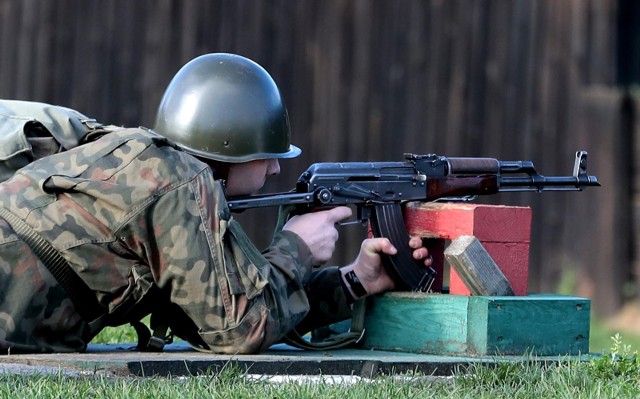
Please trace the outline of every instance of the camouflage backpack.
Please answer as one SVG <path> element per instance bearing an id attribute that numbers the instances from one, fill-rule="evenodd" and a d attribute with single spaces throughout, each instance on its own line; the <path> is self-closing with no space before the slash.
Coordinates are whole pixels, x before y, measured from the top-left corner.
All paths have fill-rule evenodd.
<path id="1" fill-rule="evenodd" d="M 0 99 L 0 182 L 7 180 L 19 169 L 31 162 L 42 157 L 66 150 L 96 139 L 109 132 L 118 129 L 114 126 L 105 126 L 73 109 L 37 102 Z"/>

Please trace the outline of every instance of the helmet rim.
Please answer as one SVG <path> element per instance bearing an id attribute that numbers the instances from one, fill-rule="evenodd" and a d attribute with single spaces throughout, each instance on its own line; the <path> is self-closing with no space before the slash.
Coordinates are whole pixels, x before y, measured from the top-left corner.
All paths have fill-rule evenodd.
<path id="1" fill-rule="evenodd" d="M 231 163 L 241 163 L 264 159 L 288 159 L 297 157 L 303 152 L 300 148 L 292 144 L 289 145 L 288 151 L 279 153 L 262 152 L 258 153 L 253 153 L 242 155 L 226 155 L 209 151 L 195 149 L 178 142 L 174 142 L 179 148 L 186 152 L 199 158 L 203 158 L 216 161 Z"/>

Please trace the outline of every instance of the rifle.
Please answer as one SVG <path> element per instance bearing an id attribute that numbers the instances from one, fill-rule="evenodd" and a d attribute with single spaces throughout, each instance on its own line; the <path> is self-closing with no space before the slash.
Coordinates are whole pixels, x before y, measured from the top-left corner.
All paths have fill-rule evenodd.
<path id="1" fill-rule="evenodd" d="M 296 214 L 343 205 L 356 205 L 356 217 L 359 222 L 370 223 L 373 235 L 377 237 L 387 237 L 398 250 L 396 255 L 384 257 L 384 265 L 401 290 L 428 291 L 433 283 L 436 272 L 413 259 L 407 244 L 409 240 L 402 213 L 402 204 L 409 201 L 471 201 L 478 196 L 513 191 L 580 191 L 589 186 L 601 186 L 596 177 L 587 174 L 587 151 L 577 151 L 572 175 L 547 177 L 538 173 L 532 161 L 501 161 L 491 158 L 447 157 L 433 154 L 424 155 L 405 153 L 405 162 L 368 162 L 314 163 L 299 178 L 293 191 L 289 192 L 228 199 L 228 206 L 231 211 L 240 211 L 251 208 L 274 206 L 287 206 L 294 209 Z"/>

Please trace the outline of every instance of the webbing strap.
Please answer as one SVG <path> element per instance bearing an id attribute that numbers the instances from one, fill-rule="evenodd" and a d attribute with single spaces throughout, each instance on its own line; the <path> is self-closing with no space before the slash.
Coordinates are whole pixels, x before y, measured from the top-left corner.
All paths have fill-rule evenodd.
<path id="1" fill-rule="evenodd" d="M 354 303 L 353 308 L 350 330 L 344 333 L 335 335 L 318 342 L 309 341 L 304 338 L 294 329 L 284 337 L 283 341 L 287 344 L 301 349 L 310 350 L 332 350 L 358 345 L 364 336 L 365 331 L 364 326 L 366 303 L 366 298 L 362 298 Z"/>
<path id="2" fill-rule="evenodd" d="M 99 303 L 95 294 L 78 275 L 56 249 L 37 232 L 18 217 L 6 209 L 0 208 L 0 217 L 4 219 L 12 228 L 18 237 L 24 241 L 33 251 L 47 268 L 72 302 L 76 310 L 85 321 L 89 323 L 97 319 L 105 313 L 104 309 Z"/>
<path id="3" fill-rule="evenodd" d="M 349 331 L 344 333 L 333 336 L 318 342 L 312 342 L 307 340 L 298 333 L 295 329 L 289 332 L 283 339 L 286 344 L 306 350 L 331 350 L 356 345 L 361 341 L 365 333 L 364 324 L 366 305 L 366 298 L 363 298 L 353 303 L 351 325 Z M 279 208 L 278 218 L 275 229 L 275 233 L 279 232 L 283 227 L 295 209 L 295 205 L 287 205 Z"/>

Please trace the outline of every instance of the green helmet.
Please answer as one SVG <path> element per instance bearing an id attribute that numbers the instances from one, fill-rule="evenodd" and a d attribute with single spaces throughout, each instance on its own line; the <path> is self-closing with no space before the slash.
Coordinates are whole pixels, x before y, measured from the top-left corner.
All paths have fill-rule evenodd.
<path id="1" fill-rule="evenodd" d="M 290 125 L 286 108 L 277 86 L 271 76 L 258 64 L 239 55 L 219 53 L 198 56 L 181 68 L 171 81 L 164 94 L 157 113 L 154 130 L 177 144 L 186 151 L 197 156 L 218 161 L 236 163 L 269 158 L 291 158 L 299 155 L 301 150 L 290 143 Z"/>

